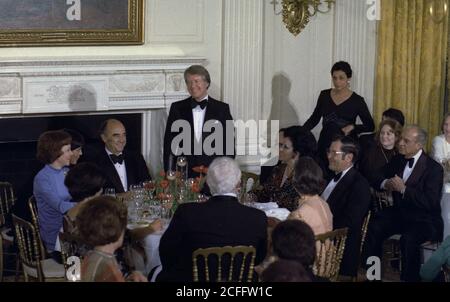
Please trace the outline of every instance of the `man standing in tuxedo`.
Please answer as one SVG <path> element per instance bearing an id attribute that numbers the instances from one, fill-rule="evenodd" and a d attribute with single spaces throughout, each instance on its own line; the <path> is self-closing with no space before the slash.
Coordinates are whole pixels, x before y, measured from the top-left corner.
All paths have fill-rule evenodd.
<path id="1" fill-rule="evenodd" d="M 229 156 L 234 158 L 234 126 L 233 121 L 228 104 L 216 100 L 208 95 L 208 91 L 211 81 L 209 73 L 203 66 L 197 65 L 193 65 L 186 69 L 184 73 L 184 78 L 190 97 L 172 104 L 170 110 L 165 130 L 164 141 L 164 166 L 165 170 L 175 170 L 176 157 L 182 155 L 186 156 L 189 167 L 188 172 L 189 176 L 196 176 L 192 168 L 200 165 L 207 166 L 211 163 L 214 158 L 222 156 Z M 229 125 L 227 130 L 227 120 Z"/>
<path id="2" fill-rule="evenodd" d="M 443 223 L 440 204 L 443 182 L 443 168 L 422 150 L 427 141 L 427 133 L 416 125 L 405 127 L 398 145 L 400 154 L 392 158 L 390 162 L 384 167 L 382 175 L 375 182 L 375 188 L 392 191 L 394 205 L 376 213 L 369 224 L 366 243 L 364 247 L 363 260 L 371 256 L 377 256 L 381 258 L 383 241 L 395 234 L 401 234 L 401 280 L 416 282 L 420 281 L 420 245 L 427 241 L 441 241 L 443 234 Z"/>
<path id="3" fill-rule="evenodd" d="M 104 188 L 114 188 L 117 193 L 127 192 L 130 185 L 134 185 L 150 179 L 148 168 L 141 153 L 124 150 L 127 141 L 126 136 L 126 131 L 124 126 L 119 120 L 113 119 L 108 119 L 102 123 L 100 128 L 101 138 L 104 143 L 104 149 L 100 150 L 98 155 L 90 160 L 99 166 L 105 174 L 106 180 Z"/>
<path id="4" fill-rule="evenodd" d="M 357 171 L 354 165 L 358 158 L 359 150 L 358 144 L 351 138 L 347 136 L 341 136 L 334 138 L 327 152 L 329 164 L 329 169 L 335 173 L 334 177 L 329 183 L 322 194 L 322 198 L 328 202 L 333 216 L 333 229 L 348 228 L 346 244 L 339 274 L 343 276 L 356 277 L 359 264 L 361 233 L 361 229 L 363 221 L 369 210 L 371 199 L 369 182 Z"/>

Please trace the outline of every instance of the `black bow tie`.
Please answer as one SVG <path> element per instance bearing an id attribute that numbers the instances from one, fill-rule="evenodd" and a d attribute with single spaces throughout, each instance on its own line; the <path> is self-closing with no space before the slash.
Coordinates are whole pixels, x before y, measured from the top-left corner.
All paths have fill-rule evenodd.
<path id="1" fill-rule="evenodd" d="M 337 174 L 336 174 L 333 179 L 336 183 L 341 177 L 342 175 L 342 172 L 341 172 Z"/>
<path id="2" fill-rule="evenodd" d="M 414 158 L 408 158 L 410 159 L 406 159 L 408 163 L 409 168 L 412 168 L 414 164 Z"/>
<path id="3" fill-rule="evenodd" d="M 117 163 L 122 164 L 124 159 L 123 158 L 123 154 L 118 155 L 112 154 L 110 154 L 110 157 L 113 163 L 115 164 Z"/>
<path id="4" fill-rule="evenodd" d="M 208 102 L 208 101 L 209 100 L 205 99 L 200 102 L 198 102 L 192 98 L 191 101 L 191 108 L 193 109 L 197 107 L 198 106 L 200 106 L 202 110 L 203 109 L 207 106 Z"/>

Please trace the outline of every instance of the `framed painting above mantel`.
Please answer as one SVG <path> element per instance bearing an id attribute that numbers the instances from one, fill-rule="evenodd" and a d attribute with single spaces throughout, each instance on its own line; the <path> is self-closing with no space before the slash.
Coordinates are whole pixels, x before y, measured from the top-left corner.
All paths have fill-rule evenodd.
<path id="1" fill-rule="evenodd" d="M 88 45 L 129 45 L 144 44 L 144 0 L 18 0 L 0 0 L 0 47 L 35 46 L 65 46 Z"/>

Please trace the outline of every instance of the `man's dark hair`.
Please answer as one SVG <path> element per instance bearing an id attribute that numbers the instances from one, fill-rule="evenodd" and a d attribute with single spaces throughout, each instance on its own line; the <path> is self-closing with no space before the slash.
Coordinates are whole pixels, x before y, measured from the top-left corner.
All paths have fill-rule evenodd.
<path id="1" fill-rule="evenodd" d="M 353 157 L 352 162 L 355 163 L 358 159 L 360 148 L 358 142 L 353 139 L 353 138 L 349 136 L 338 135 L 333 138 L 332 142 L 339 141 L 342 143 L 341 151 L 345 153 L 341 156 L 343 157 L 347 154 L 353 154 Z"/>
<path id="2" fill-rule="evenodd" d="M 394 108 L 390 108 L 386 110 L 382 113 L 382 115 L 383 117 L 388 118 L 395 120 L 401 124 L 402 128 L 405 124 L 405 119 L 404 114 L 399 110 Z"/>

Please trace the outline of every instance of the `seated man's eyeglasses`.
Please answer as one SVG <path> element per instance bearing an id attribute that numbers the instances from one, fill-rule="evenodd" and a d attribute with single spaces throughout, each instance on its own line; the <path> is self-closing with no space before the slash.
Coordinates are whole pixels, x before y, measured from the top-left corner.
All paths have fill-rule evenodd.
<path id="1" fill-rule="evenodd" d="M 346 152 L 342 151 L 338 151 L 327 149 L 327 154 L 331 154 L 335 155 L 340 154 L 346 154 Z"/>

